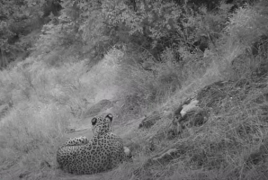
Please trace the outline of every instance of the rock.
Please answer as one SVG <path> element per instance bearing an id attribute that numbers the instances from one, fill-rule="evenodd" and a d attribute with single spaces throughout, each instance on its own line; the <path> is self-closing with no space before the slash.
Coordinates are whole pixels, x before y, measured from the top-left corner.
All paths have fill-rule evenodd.
<path id="1" fill-rule="evenodd" d="M 197 105 L 198 105 L 198 100 L 194 99 L 188 104 L 184 105 L 183 104 L 182 110 L 180 112 L 181 116 L 183 117 L 188 113 L 191 111 L 194 111 L 200 109 Z"/>
<path id="2" fill-rule="evenodd" d="M 147 117 L 145 117 L 139 125 L 139 128 L 149 128 L 153 126 L 157 121 L 161 119 L 160 113 L 158 111 L 154 111 L 152 114 Z"/>
<path id="3" fill-rule="evenodd" d="M 180 119 L 178 121 L 179 123 L 182 127 L 183 129 L 186 125 L 188 127 L 199 126 L 203 125 L 207 120 L 208 116 L 208 114 L 206 110 L 199 108 L 200 109 L 195 109 L 188 112 Z"/>
<path id="4" fill-rule="evenodd" d="M 200 126 L 204 124 L 207 121 L 208 117 L 208 112 L 204 109 L 200 108 L 198 105 L 199 101 L 195 99 L 192 98 L 192 99 L 186 101 L 181 104 L 177 110 L 175 110 L 172 122 L 172 125 L 168 132 L 168 139 L 172 139 L 178 135 L 181 134 L 184 128 L 187 127 L 189 128 L 195 126 Z"/>
<path id="5" fill-rule="evenodd" d="M 130 149 L 128 147 L 124 146 L 124 152 L 126 156 L 127 159 L 125 160 L 128 161 L 133 162 L 132 158 L 132 154 Z"/>

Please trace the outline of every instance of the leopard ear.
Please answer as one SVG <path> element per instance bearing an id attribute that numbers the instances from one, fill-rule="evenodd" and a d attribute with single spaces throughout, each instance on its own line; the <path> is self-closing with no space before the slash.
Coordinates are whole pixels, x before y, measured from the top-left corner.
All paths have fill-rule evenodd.
<path id="1" fill-rule="evenodd" d="M 111 122 L 113 120 L 113 116 L 110 112 L 109 114 L 107 114 L 105 118 L 108 118 Z"/>
<path id="2" fill-rule="evenodd" d="M 94 126 L 97 122 L 97 118 L 94 117 L 91 121 L 92 125 Z"/>

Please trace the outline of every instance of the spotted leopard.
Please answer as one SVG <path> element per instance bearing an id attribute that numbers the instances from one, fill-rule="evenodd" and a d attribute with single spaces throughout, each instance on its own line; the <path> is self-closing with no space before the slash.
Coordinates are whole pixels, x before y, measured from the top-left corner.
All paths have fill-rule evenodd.
<path id="1" fill-rule="evenodd" d="M 106 171 L 111 169 L 117 166 L 122 163 L 125 158 L 127 158 L 125 153 L 126 149 L 123 145 L 123 140 L 111 132 L 110 128 L 113 117 L 110 113 L 104 118 L 94 118 L 91 120 L 93 133 L 93 137 L 90 141 L 85 137 L 81 137 L 72 139 L 68 141 L 62 146 L 58 149 L 57 154 L 57 161 L 61 169 L 67 172 L 77 174 L 93 174 Z"/>

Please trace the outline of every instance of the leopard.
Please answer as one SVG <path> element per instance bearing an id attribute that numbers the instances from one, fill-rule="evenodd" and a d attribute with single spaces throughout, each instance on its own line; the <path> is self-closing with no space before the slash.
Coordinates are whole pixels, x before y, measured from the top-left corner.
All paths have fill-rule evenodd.
<path id="1" fill-rule="evenodd" d="M 73 174 L 94 174 L 104 172 L 112 169 L 118 166 L 125 160 L 129 158 L 127 154 L 125 154 L 129 152 L 129 149 L 123 145 L 123 140 L 118 136 L 111 132 L 111 124 L 113 119 L 113 115 L 109 113 L 104 118 L 98 117 L 94 117 L 91 121 L 93 134 L 93 138 L 90 140 L 83 136 L 71 139 L 58 148 L 56 159 L 59 165 L 59 168 L 66 172 Z"/>

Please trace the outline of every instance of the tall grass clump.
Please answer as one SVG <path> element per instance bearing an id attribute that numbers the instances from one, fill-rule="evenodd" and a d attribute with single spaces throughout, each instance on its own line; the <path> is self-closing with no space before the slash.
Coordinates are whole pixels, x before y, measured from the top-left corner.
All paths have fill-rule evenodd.
<path id="1" fill-rule="evenodd" d="M 247 50 L 251 51 L 253 44 L 261 37 L 267 35 L 267 30 L 268 28 L 267 23 L 268 19 L 267 14 L 267 5 L 263 0 L 255 6 L 247 6 L 239 8 L 230 18 L 225 29 L 225 33 L 223 35 L 219 40 L 217 45 L 219 50 L 219 52 L 223 52 L 224 56 L 222 59 L 230 63 L 238 56 L 243 53 Z"/>
<path id="2" fill-rule="evenodd" d="M 265 41 L 267 34 L 267 23 L 268 19 L 267 12 L 267 5 L 263 0 L 253 6 L 250 6 L 246 4 L 242 7 L 238 8 L 235 12 L 229 15 L 226 22 L 224 27 L 220 33 L 219 38 L 215 40 L 215 48 L 210 49 L 207 57 L 213 60 L 214 68 L 214 72 L 218 71 L 222 79 L 226 78 L 236 80 L 242 77 L 248 76 L 245 74 L 251 74 L 251 71 L 263 61 L 263 58 L 256 57 L 257 53 L 256 51 L 259 51 L 260 47 L 264 48 Z"/>
<path id="3" fill-rule="evenodd" d="M 70 114 L 65 107 L 59 107 L 55 104 L 51 103 L 50 104 L 33 101 L 20 103 L 7 116 L 2 119 L 1 124 L 1 151 L 0 149 L 1 172 L 5 175 L 10 174 L 10 179 L 16 179 L 23 174 L 37 174 L 42 172 L 43 168 L 48 170 L 52 167 L 56 167 L 55 160 L 55 152 L 59 142 L 65 131 L 65 129 L 70 121 Z M 9 178 L 4 176 L 3 178 Z"/>
<path id="4" fill-rule="evenodd" d="M 66 135 L 70 124 L 73 123 L 79 119 L 79 114 L 83 111 L 86 106 L 85 102 L 88 102 L 87 97 L 89 100 L 94 97 L 94 91 L 86 84 L 81 83 L 79 79 L 86 71 L 85 60 L 75 64 L 73 63 L 66 64 L 60 67 L 47 67 L 43 61 L 38 61 L 26 67 L 17 66 L 10 70 L 1 71 L 1 104 L 10 104 L 8 112 L 1 116 L 0 127 L 0 137 L 1 141 L 0 156 L 0 177 L 4 179 L 17 179 L 21 178 L 36 179 L 46 175 L 50 176 L 51 173 L 46 173 L 56 168 L 55 153 L 58 146 L 62 141 Z"/>
<path id="5" fill-rule="evenodd" d="M 248 46 L 252 44 L 259 37 L 267 34 L 268 27 L 267 24 L 268 19 L 267 16 L 267 2 L 263 1 L 261 2 L 255 6 L 247 6 L 243 8 L 241 8 L 229 19 L 229 23 L 226 29 L 230 37 L 234 43 L 238 43 L 242 45 Z"/>

